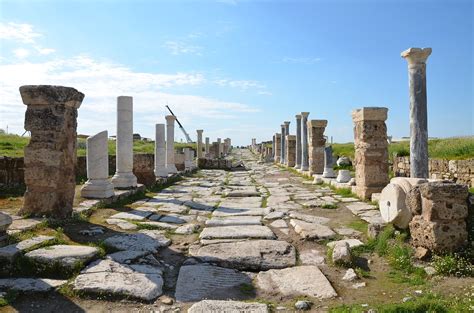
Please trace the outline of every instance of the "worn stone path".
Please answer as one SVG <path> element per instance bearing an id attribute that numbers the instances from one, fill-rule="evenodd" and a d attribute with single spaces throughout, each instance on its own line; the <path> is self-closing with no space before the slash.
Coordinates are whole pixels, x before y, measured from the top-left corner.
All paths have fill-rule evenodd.
<path id="1" fill-rule="evenodd" d="M 34 249 L 37 244 L 43 245 L 53 238 L 40 236 L 25 243 L 0 248 L 0 256 L 10 259 L 24 252 L 25 258 L 43 262 L 51 262 L 67 268 L 83 265 L 83 269 L 70 283 L 72 289 L 80 294 L 127 296 L 137 300 L 153 301 L 165 293 L 177 303 L 169 308 L 191 308 L 188 312 L 206 312 L 213 310 L 268 312 L 265 304 L 237 302 L 256 298 L 282 302 L 304 297 L 316 302 L 337 297 L 341 288 L 350 288 L 350 285 L 338 285 L 341 278 L 327 277 L 326 249 L 341 244 L 351 246 L 362 245 L 360 232 L 347 226 L 348 222 L 361 219 L 376 223 L 380 217 L 376 208 L 355 198 L 343 198 L 334 194 L 331 188 L 309 184 L 303 177 L 291 175 L 272 164 L 258 162 L 250 151 L 235 149 L 231 157 L 243 159 L 248 171 L 228 172 L 217 170 L 204 170 L 163 190 L 152 198 L 137 201 L 130 206 L 134 209 L 105 217 L 104 224 L 118 231 L 102 242 L 113 252 L 99 258 L 97 248 L 86 246 L 71 246 L 57 245 Z M 47 292 L 69 282 L 43 279 L 32 279 L 26 282 L 13 279 L 0 279 L 0 289 L 4 286 L 23 291 L 26 285 L 40 292 Z M 82 231 L 94 236 L 102 232 L 101 227 Z M 321 209 L 326 204 L 336 204 L 340 209 Z M 176 256 L 172 261 L 165 259 L 170 250 Z M 215 301 L 211 300 L 236 300 L 232 301 Z"/>

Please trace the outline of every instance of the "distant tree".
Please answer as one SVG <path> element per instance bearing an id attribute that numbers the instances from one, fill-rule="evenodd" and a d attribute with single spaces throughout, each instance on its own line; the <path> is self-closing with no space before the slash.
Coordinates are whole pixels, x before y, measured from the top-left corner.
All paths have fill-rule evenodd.
<path id="1" fill-rule="evenodd" d="M 5 130 L 0 128 L 0 134 L 5 134 L 6 133 Z"/>

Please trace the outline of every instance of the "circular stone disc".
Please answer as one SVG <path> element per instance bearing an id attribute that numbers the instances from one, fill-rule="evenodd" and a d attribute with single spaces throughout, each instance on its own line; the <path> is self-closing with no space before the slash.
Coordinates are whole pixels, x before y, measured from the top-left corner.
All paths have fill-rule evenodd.
<path id="1" fill-rule="evenodd" d="M 403 207 L 405 207 L 405 198 L 406 196 L 405 192 L 399 185 L 390 183 L 383 189 L 380 196 L 379 207 L 380 212 L 383 220 L 389 223 L 394 221 L 398 216 Z"/>

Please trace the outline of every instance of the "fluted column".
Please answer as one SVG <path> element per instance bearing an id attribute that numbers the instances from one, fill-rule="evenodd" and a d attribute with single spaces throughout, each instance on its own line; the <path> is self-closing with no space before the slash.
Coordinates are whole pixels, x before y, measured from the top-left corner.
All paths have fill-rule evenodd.
<path id="1" fill-rule="evenodd" d="M 284 164 L 285 162 L 285 158 L 286 154 L 285 149 L 286 128 L 284 124 L 282 124 L 281 127 L 281 140 L 280 157 L 280 164 Z"/>
<path id="2" fill-rule="evenodd" d="M 202 158 L 202 138 L 203 130 L 197 130 L 197 158 Z"/>
<path id="3" fill-rule="evenodd" d="M 302 119 L 301 124 L 302 122 L 302 132 L 301 141 L 302 153 L 301 170 L 304 171 L 308 171 L 309 167 L 309 163 L 308 142 L 308 131 L 307 124 L 309 112 L 301 112 Z"/>
<path id="4" fill-rule="evenodd" d="M 154 170 L 155 176 L 160 177 L 167 177 L 168 173 L 166 166 L 166 155 L 165 124 L 156 124 L 155 127 L 155 166 Z"/>
<path id="5" fill-rule="evenodd" d="M 432 52 L 431 48 L 411 48 L 401 53 L 401 56 L 407 60 L 408 64 L 410 103 L 410 170 L 412 178 L 429 178 L 428 152 L 428 138 L 427 115 L 426 69 L 426 61 Z"/>
<path id="6" fill-rule="evenodd" d="M 177 173 L 177 169 L 175 165 L 175 160 L 174 137 L 174 128 L 175 116 L 171 115 L 168 115 L 164 118 L 166 118 L 166 140 L 166 168 L 169 174 L 172 174 Z"/>

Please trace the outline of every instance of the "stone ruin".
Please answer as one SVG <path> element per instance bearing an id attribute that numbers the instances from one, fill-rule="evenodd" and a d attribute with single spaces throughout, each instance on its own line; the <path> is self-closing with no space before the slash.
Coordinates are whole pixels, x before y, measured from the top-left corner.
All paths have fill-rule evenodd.
<path id="1" fill-rule="evenodd" d="M 77 110 L 80 106 L 85 95 L 71 87 L 40 85 L 29 85 L 20 87 L 20 91 L 23 103 L 27 105 L 25 120 L 25 129 L 31 132 L 31 138 L 29 143 L 25 148 L 24 158 L 25 166 L 25 183 L 27 187 L 24 198 L 24 205 L 20 212 L 21 215 L 46 216 L 64 218 L 71 216 L 76 183 L 75 178 L 77 123 Z"/>
<path id="2" fill-rule="evenodd" d="M 409 225 L 412 240 L 412 244 L 416 247 L 422 247 L 437 253 L 444 253 L 456 251 L 467 243 L 468 235 L 466 221 L 468 214 L 468 197 L 469 195 L 467 186 L 448 182 L 428 182 L 416 186 L 408 192 L 406 199 L 406 205 L 414 216 Z"/>

